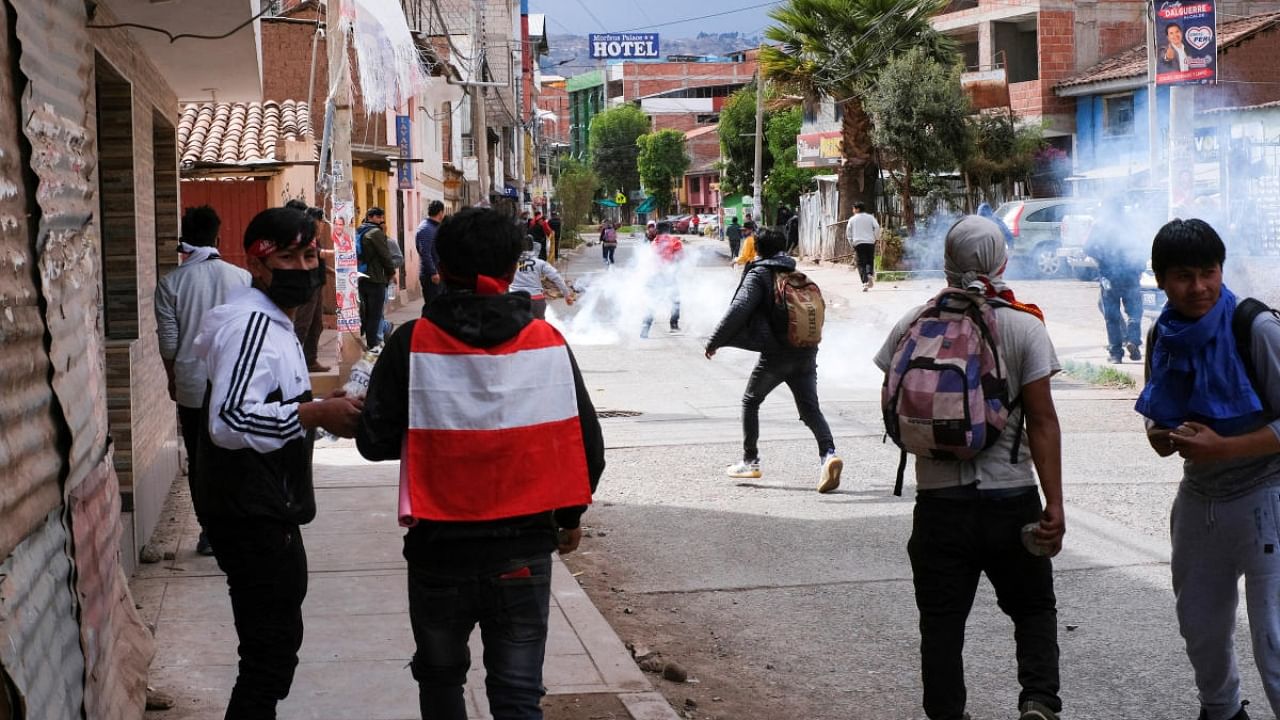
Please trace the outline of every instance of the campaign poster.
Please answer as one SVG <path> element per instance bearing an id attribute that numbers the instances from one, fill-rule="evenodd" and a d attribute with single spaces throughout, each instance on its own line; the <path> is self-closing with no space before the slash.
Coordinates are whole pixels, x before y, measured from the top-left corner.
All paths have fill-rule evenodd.
<path id="1" fill-rule="evenodd" d="M 351 202 L 334 200 L 332 215 L 332 241 L 334 250 L 337 326 L 339 332 L 360 333 L 360 321 L 357 290 L 358 284 L 358 260 L 354 244 L 354 231 L 353 222 L 354 210 Z"/>
<path id="2" fill-rule="evenodd" d="M 1196 0 L 1192 1 L 1170 0 L 1156 3 L 1156 83 L 1161 86 L 1212 83 L 1216 81 L 1217 35 L 1215 0 Z"/>

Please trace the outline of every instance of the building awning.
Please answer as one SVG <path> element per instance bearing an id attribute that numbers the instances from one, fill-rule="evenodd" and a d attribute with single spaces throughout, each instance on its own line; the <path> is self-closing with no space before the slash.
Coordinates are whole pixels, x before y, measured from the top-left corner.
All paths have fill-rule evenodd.
<path id="1" fill-rule="evenodd" d="M 1079 181 L 1114 180 L 1148 174 L 1148 169 L 1146 165 L 1117 164 L 1075 172 L 1064 179 L 1072 182 Z"/>
<path id="2" fill-rule="evenodd" d="M 635 212 L 642 213 L 648 213 L 653 211 L 656 204 L 655 196 L 648 196 L 643 200 L 639 206 L 635 208 Z"/>
<path id="3" fill-rule="evenodd" d="M 603 207 L 619 207 L 618 203 L 617 203 L 611 199 L 603 199 L 599 200 L 596 200 L 595 203 Z"/>

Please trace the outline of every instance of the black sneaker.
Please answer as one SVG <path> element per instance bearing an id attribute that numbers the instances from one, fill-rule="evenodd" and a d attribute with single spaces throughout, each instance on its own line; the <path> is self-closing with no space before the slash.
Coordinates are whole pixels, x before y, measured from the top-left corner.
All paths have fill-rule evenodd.
<path id="1" fill-rule="evenodd" d="M 206 533 L 202 529 L 197 542 L 196 551 L 199 555 L 206 556 L 211 556 L 214 554 L 212 546 L 207 537 Z"/>
<path id="2" fill-rule="evenodd" d="M 1131 342 L 1126 343 L 1126 349 L 1128 350 L 1129 358 L 1134 361 L 1138 361 L 1142 360 L 1142 355 L 1140 347 L 1137 343 Z"/>
<path id="3" fill-rule="evenodd" d="M 1020 704 L 1019 709 L 1020 714 L 1019 716 L 1020 720 L 1059 720 L 1058 715 L 1051 709 L 1039 702 L 1029 700 Z"/>
<path id="4" fill-rule="evenodd" d="M 1112 364 L 1122 364 L 1123 360 L 1123 354 L 1113 354 L 1109 356 L 1108 361 Z"/>
<path id="5" fill-rule="evenodd" d="M 1245 708 L 1250 702 L 1246 700 L 1242 701 L 1240 710 L 1228 720 L 1251 720 Z M 1207 720 L 1208 716 L 1207 711 L 1202 708 L 1199 716 L 1199 720 Z"/>

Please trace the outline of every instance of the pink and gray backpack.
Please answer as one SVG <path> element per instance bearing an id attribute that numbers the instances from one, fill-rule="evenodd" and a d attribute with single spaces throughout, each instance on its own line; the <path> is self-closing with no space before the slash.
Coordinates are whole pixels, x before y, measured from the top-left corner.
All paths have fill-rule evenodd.
<path id="1" fill-rule="evenodd" d="M 969 460 L 996 443 L 1006 426 L 1015 402 L 1010 401 L 1005 362 L 1001 357 L 995 307 L 1004 301 L 981 297 L 956 288 L 946 288 L 926 305 L 897 344 L 882 391 L 882 407 L 887 435 L 903 450 L 893 494 L 901 496 L 907 454 L 942 460 Z M 1021 430 L 1012 455 L 1016 461 Z"/>

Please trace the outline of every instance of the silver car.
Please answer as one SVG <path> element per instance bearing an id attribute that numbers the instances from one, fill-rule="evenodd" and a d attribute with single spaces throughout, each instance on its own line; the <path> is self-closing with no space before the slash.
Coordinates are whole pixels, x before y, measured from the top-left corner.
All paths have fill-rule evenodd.
<path id="1" fill-rule="evenodd" d="M 1090 212 L 1097 205 L 1096 201 L 1077 197 L 1059 197 L 1013 201 L 1004 203 L 996 210 L 996 214 L 1009 229 L 1013 237 L 1010 247 L 1010 260 L 1011 264 L 1025 269 L 1035 276 L 1049 278 L 1062 276 L 1070 269 L 1066 261 L 1058 252 L 1061 245 L 1061 224 L 1064 216 Z"/>

